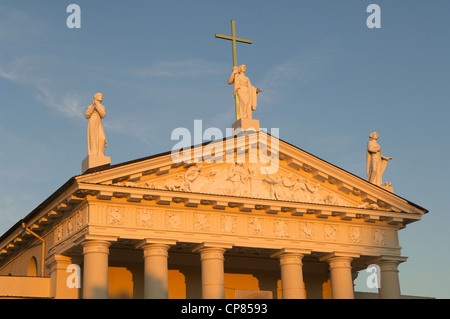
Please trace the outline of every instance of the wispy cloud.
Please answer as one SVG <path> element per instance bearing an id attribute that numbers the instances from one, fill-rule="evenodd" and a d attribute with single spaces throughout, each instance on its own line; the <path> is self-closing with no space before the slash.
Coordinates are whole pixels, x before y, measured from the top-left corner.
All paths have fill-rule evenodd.
<path id="1" fill-rule="evenodd" d="M 331 45 L 321 48 L 313 49 L 276 65 L 267 71 L 260 84 L 259 84 L 264 93 L 264 100 L 272 100 L 281 94 L 285 88 L 288 88 L 295 83 L 296 86 L 303 83 L 304 84 L 315 81 L 320 77 L 326 65 L 328 65 L 334 58 L 334 50 Z"/>
<path id="2" fill-rule="evenodd" d="M 28 86 L 36 90 L 35 98 L 47 107 L 58 112 L 65 117 L 74 118 L 82 118 L 83 111 L 80 97 L 76 94 L 71 92 L 57 93 L 55 87 L 57 83 L 57 80 L 45 75 L 42 71 L 44 62 L 35 57 L 24 57 L 20 58 L 17 58 L 10 63 L 0 64 L 0 77 L 18 84 Z"/>
<path id="3" fill-rule="evenodd" d="M 213 62 L 197 59 L 187 59 L 189 60 L 173 61 L 165 61 L 157 63 L 149 68 L 145 68 L 133 71 L 134 74 L 138 76 L 151 77 L 185 77 L 200 76 L 218 74 L 222 72 L 223 66 Z"/>

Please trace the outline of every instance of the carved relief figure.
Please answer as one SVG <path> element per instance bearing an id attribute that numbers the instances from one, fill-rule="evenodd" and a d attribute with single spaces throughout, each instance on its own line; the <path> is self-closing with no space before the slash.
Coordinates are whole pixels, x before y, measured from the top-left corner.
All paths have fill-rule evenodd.
<path id="1" fill-rule="evenodd" d="M 393 158 L 382 156 L 381 153 L 381 148 L 377 141 L 379 137 L 376 132 L 372 132 L 369 136 L 370 140 L 367 147 L 367 180 L 372 183 L 381 187 L 382 183 L 382 176 L 389 160 Z"/>
<path id="2" fill-rule="evenodd" d="M 241 65 L 238 67 L 233 65 L 232 73 L 229 78 L 228 84 L 234 84 L 234 95 L 237 95 L 239 100 L 239 118 L 244 119 L 252 119 L 252 111 L 256 110 L 257 102 L 257 94 L 262 91 L 258 89 L 251 85 L 249 78 L 245 75 L 246 69 L 246 65 Z"/>
<path id="3" fill-rule="evenodd" d="M 81 229 L 83 225 L 83 211 L 79 211 L 78 213 L 77 211 L 76 218 L 76 225 L 77 229 Z"/>
<path id="4" fill-rule="evenodd" d="M 63 235 L 63 227 L 64 226 L 60 225 L 57 227 L 56 234 L 56 242 L 58 242 L 62 239 Z"/>
<path id="5" fill-rule="evenodd" d="M 335 205 L 344 206 L 347 204 L 339 197 L 339 195 L 333 193 L 329 193 L 326 197 L 324 201 L 325 204 Z"/>
<path id="6" fill-rule="evenodd" d="M 259 173 L 261 170 L 261 165 L 259 164 L 250 164 L 248 170 L 248 176 L 250 184 L 250 190 L 251 196 L 261 198 L 265 198 L 269 195 L 262 182 L 262 179 Z"/>
<path id="7" fill-rule="evenodd" d="M 234 163 L 229 167 L 228 172 L 227 181 L 231 181 L 232 187 L 231 193 L 236 196 L 241 196 L 245 194 L 244 187 L 245 189 L 246 180 L 248 177 L 248 175 L 246 171 L 243 163 Z"/>
<path id="8" fill-rule="evenodd" d="M 88 152 L 88 156 L 104 156 L 104 148 L 107 147 L 107 143 L 101 120 L 106 114 L 105 107 L 101 104 L 103 97 L 102 93 L 98 93 L 94 95 L 94 100 L 92 105 L 88 106 L 85 114 L 85 118 L 90 120 L 88 122 L 87 134 Z"/>
<path id="9" fill-rule="evenodd" d="M 312 185 L 307 179 L 305 184 L 306 186 L 306 187 L 310 194 L 309 195 L 309 201 L 315 203 L 321 203 L 319 191 L 321 185 L 318 183 L 317 183 L 314 185 Z"/>
<path id="10" fill-rule="evenodd" d="M 191 166 L 186 172 L 184 176 L 184 182 L 182 186 L 182 188 L 184 188 L 189 191 L 195 191 L 193 183 L 196 180 L 200 173 L 203 167 L 202 165 L 197 166 Z"/>

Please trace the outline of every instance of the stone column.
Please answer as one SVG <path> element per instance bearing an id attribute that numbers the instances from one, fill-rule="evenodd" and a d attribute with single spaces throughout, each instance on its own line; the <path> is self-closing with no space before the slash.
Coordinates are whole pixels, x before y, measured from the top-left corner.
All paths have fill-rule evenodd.
<path id="1" fill-rule="evenodd" d="M 50 269 L 51 287 L 51 296 L 56 299 L 78 299 L 78 287 L 81 286 L 80 278 L 79 273 L 71 272 L 73 271 L 67 272 L 68 268 L 72 263 L 72 258 L 62 255 L 56 254 L 50 257 L 48 261 L 47 265 Z M 74 268 L 79 267 L 77 264 Z M 68 280 L 70 281 L 68 285 Z"/>
<path id="2" fill-rule="evenodd" d="M 224 278 L 224 254 L 227 248 L 231 248 L 231 246 L 221 247 L 214 245 L 210 246 L 203 244 L 193 251 L 199 251 L 201 256 L 202 284 L 202 299 L 225 299 Z"/>
<path id="3" fill-rule="evenodd" d="M 381 275 L 380 273 L 380 278 L 379 299 L 400 299 L 401 295 L 399 279 L 398 272 L 398 266 L 401 261 L 394 259 L 382 259 L 377 262 L 378 266 L 379 264 Z"/>
<path id="4" fill-rule="evenodd" d="M 334 253 L 322 259 L 327 261 L 329 265 L 330 273 L 331 286 L 332 296 L 333 299 L 354 299 L 354 294 L 352 272 L 351 263 L 354 256 L 346 256 Z"/>
<path id="5" fill-rule="evenodd" d="M 109 248 L 111 244 L 109 241 L 103 240 L 87 240 L 82 243 L 84 259 L 83 276 L 83 299 L 108 299 L 108 262 Z"/>
<path id="6" fill-rule="evenodd" d="M 142 249 L 144 254 L 145 271 L 144 278 L 144 299 L 168 299 L 168 251 L 170 248 L 170 244 L 175 244 L 175 241 L 165 243 L 161 242 L 157 243 L 146 240 L 137 247 Z"/>
<path id="7" fill-rule="evenodd" d="M 302 260 L 304 256 L 303 252 L 299 252 L 289 251 L 283 249 L 279 252 L 271 256 L 274 257 L 278 257 L 280 261 L 281 273 L 282 299 L 306 299 L 306 294 L 305 287 L 303 277 L 303 267 Z"/>

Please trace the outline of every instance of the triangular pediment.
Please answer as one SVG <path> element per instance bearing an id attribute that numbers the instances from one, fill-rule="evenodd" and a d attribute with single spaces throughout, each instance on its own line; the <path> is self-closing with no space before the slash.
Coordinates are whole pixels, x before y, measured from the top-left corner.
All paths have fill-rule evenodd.
<path id="1" fill-rule="evenodd" d="M 279 139 L 263 132 L 258 132 L 237 137 L 229 138 L 158 155 L 152 157 L 112 166 L 78 176 L 77 181 L 85 183 L 107 185 L 118 187 L 158 190 L 181 193 L 194 193 L 298 203 L 346 207 L 418 214 L 422 215 L 426 210 L 390 192 L 364 180 Z"/>

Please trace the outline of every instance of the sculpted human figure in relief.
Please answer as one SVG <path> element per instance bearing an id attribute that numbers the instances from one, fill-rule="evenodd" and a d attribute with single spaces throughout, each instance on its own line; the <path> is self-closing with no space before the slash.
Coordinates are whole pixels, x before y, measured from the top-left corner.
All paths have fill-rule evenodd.
<path id="1" fill-rule="evenodd" d="M 85 114 L 86 119 L 89 119 L 88 123 L 87 134 L 88 152 L 88 156 L 104 156 L 104 148 L 107 147 L 107 143 L 101 120 L 106 114 L 105 107 L 101 104 L 103 97 L 102 93 L 98 93 L 94 95 L 94 100 L 92 105 L 88 106 L 87 110 Z"/>
<path id="2" fill-rule="evenodd" d="M 232 72 L 229 78 L 228 84 L 234 84 L 234 94 L 238 96 L 239 102 L 239 118 L 244 119 L 252 119 L 252 111 L 256 110 L 257 102 L 257 95 L 261 90 L 251 85 L 249 78 L 245 75 L 246 69 L 246 65 L 241 65 L 238 67 L 233 65 Z"/>
<path id="3" fill-rule="evenodd" d="M 369 136 L 370 139 L 368 143 L 367 150 L 367 180 L 372 183 L 381 187 L 382 183 L 382 176 L 389 160 L 393 158 L 382 156 L 381 153 L 381 148 L 377 141 L 379 136 L 376 132 L 372 132 Z"/>

